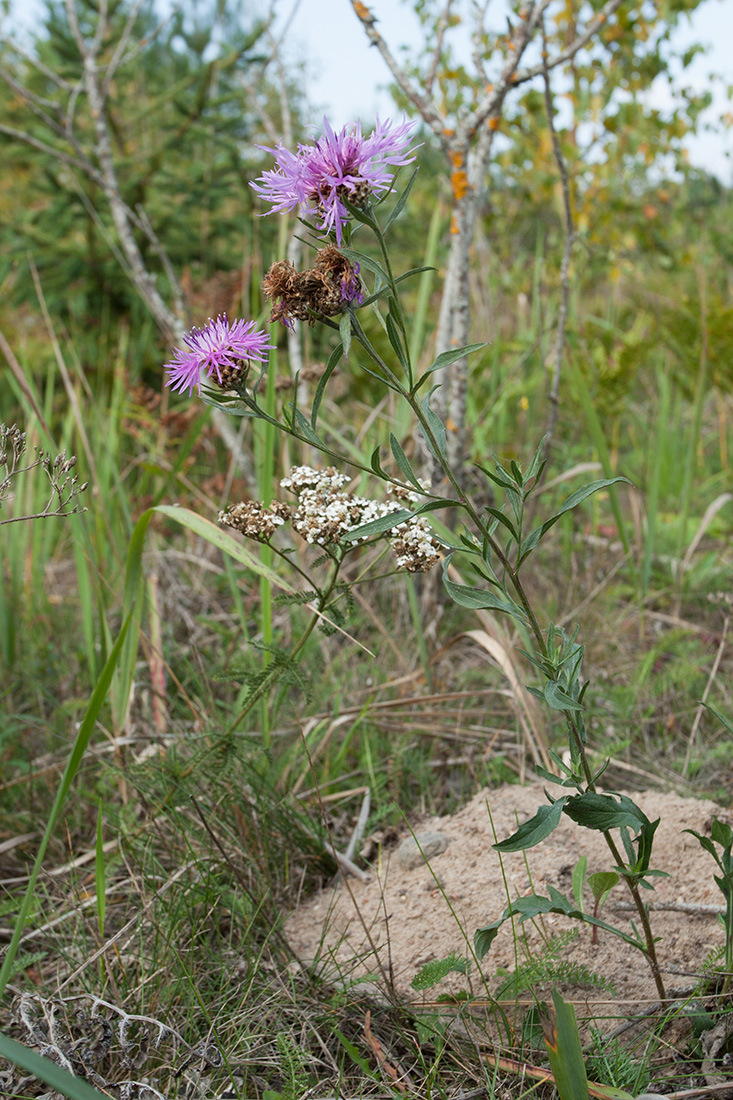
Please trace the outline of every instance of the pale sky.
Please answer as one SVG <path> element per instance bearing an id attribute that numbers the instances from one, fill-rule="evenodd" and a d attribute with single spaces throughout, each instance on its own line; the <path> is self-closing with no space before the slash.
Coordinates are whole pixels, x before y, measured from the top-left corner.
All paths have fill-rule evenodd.
<path id="1" fill-rule="evenodd" d="M 317 123 L 325 111 L 333 125 L 340 126 L 359 117 L 371 122 L 378 111 L 385 118 L 395 111 L 386 89 L 391 76 L 379 52 L 370 46 L 349 0 L 300 0 L 288 34 L 288 58 L 306 61 L 306 92 L 313 121 Z M 684 73 L 684 82 L 697 90 L 710 89 L 714 95 L 714 105 L 706 115 L 711 122 L 733 108 L 727 85 L 733 85 L 733 0 L 704 0 L 690 21 L 683 19 L 674 42 L 681 50 L 697 41 L 710 47 L 705 55 L 697 57 Z M 399 58 L 401 48 L 419 42 L 419 27 L 410 5 L 402 0 L 369 0 L 368 5 L 378 20 L 379 32 Z M 732 126 L 724 133 L 702 134 L 688 142 L 692 164 L 717 174 L 726 185 L 733 183 L 733 130 Z M 658 79 L 650 94 L 650 102 L 661 111 L 670 106 L 671 98 L 666 80 Z M 296 6 L 297 0 L 279 0 L 278 8 L 284 21 Z M 721 74 L 722 82 L 711 81 L 711 73 Z"/>
<path id="2" fill-rule="evenodd" d="M 325 112 L 333 126 L 340 126 L 358 118 L 371 123 L 377 113 L 386 118 L 396 110 L 386 89 L 391 77 L 378 51 L 370 47 L 349 0 L 274 0 L 281 27 L 289 21 L 285 57 L 292 62 L 305 61 L 305 90 L 312 123 L 318 123 Z M 684 16 L 674 43 L 682 50 L 697 41 L 709 47 L 705 55 L 698 56 L 684 74 L 684 81 L 698 90 L 710 89 L 715 100 L 706 117 L 711 124 L 727 112 L 733 122 L 733 0 L 704 0 L 689 20 Z M 399 58 L 402 47 L 411 47 L 420 41 L 420 31 L 410 0 L 369 0 L 368 5 L 379 22 L 379 31 Z M 733 124 L 726 129 L 718 128 L 716 134 L 702 133 L 689 141 L 690 162 L 715 174 L 727 185 L 733 185 Z M 44 5 L 38 0 L 9 0 L 14 22 L 29 28 L 41 15 Z M 672 105 L 667 81 L 659 77 L 649 94 L 651 104 L 663 111 Z M 271 0 L 242 0 L 245 12 L 261 12 L 270 7 Z M 489 12 L 495 12 L 501 29 L 506 0 L 494 0 Z M 155 0 L 159 10 L 169 10 L 174 0 Z M 470 0 L 456 0 L 455 9 L 466 10 Z M 195 0 L 178 0 L 185 9 Z M 711 80 L 711 74 L 718 74 L 723 80 Z"/>

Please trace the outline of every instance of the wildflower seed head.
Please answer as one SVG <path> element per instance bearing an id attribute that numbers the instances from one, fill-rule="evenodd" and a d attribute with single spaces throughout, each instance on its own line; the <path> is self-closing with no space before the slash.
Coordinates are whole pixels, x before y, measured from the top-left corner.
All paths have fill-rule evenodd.
<path id="1" fill-rule="evenodd" d="M 220 512 L 218 518 L 220 524 L 231 527 L 249 538 L 262 542 L 267 542 L 279 527 L 285 523 L 290 513 L 288 506 L 279 502 L 267 508 L 257 501 L 249 501 L 236 504 L 229 509 Z"/>
<path id="2" fill-rule="evenodd" d="M 215 320 L 211 320 L 201 329 L 194 328 L 184 336 L 185 349 L 175 349 L 173 359 L 164 366 L 168 376 L 167 385 L 182 394 L 187 388 L 190 396 L 196 385 L 201 393 L 201 372 L 226 391 L 243 384 L 252 361 L 265 363 L 273 346 L 265 332 L 257 329 L 254 321 L 247 322 L 238 319 L 230 323 L 225 314 L 220 314 Z"/>
<path id="3" fill-rule="evenodd" d="M 266 274 L 262 287 L 264 295 L 272 301 L 271 321 L 280 321 L 291 329 L 295 319 L 306 321 L 311 325 L 315 324 L 316 315 L 331 317 L 344 311 L 345 305 L 351 302 L 361 304 L 364 299 L 358 264 L 353 265 L 333 246 L 327 246 L 316 254 L 314 267 L 299 273 L 287 259 L 273 264 Z"/>
<path id="4" fill-rule="evenodd" d="M 276 168 L 265 172 L 250 186 L 264 199 L 272 204 L 272 213 L 292 210 L 298 205 L 314 218 L 318 229 L 326 233 L 334 232 L 337 243 L 341 244 L 344 225 L 348 222 L 349 214 L 343 200 L 362 206 L 390 189 L 393 179 L 388 167 L 404 165 L 414 159 L 414 150 L 408 149 L 416 123 L 410 122 L 404 116 L 402 123 L 379 122 L 369 136 L 363 137 L 359 120 L 335 133 L 324 117 L 322 135 L 311 145 L 298 144 L 297 153 L 293 153 L 281 144 L 276 148 L 258 147 L 275 156 Z"/>

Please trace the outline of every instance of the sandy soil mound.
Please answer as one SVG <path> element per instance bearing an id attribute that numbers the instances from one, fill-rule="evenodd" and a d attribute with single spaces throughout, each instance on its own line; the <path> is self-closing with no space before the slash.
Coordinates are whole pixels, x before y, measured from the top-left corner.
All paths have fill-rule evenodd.
<path id="1" fill-rule="evenodd" d="M 397 992 L 403 997 L 420 999 L 411 989 L 412 979 L 424 964 L 455 951 L 468 956 L 475 929 L 499 917 L 508 904 L 488 810 L 498 839 L 506 838 L 546 800 L 540 782 L 523 788 L 510 786 L 480 793 L 456 816 L 430 819 L 420 824 L 417 833 L 438 832 L 448 840 L 445 850 L 431 857 L 429 867 L 410 858 L 410 837 L 373 867 L 369 884 L 349 879 L 305 901 L 287 920 L 286 933 L 297 956 L 343 982 L 373 976 L 379 985 L 390 972 Z M 668 991 L 690 988 L 710 952 L 723 943 L 723 930 L 715 914 L 723 901 L 713 881 L 714 861 L 684 829 L 708 833 L 713 813 L 726 819 L 726 811 L 710 802 L 656 792 L 635 792 L 632 796 L 651 819 L 662 818 L 654 842 L 653 867 L 668 872 L 645 897 L 657 910 L 651 914 Z M 593 946 L 591 928 L 551 914 L 544 918 L 544 932 L 550 936 L 572 927 L 580 934 L 559 956 L 585 964 L 615 987 L 615 996 L 590 987 L 579 994 L 589 1005 L 623 1005 L 624 1010 L 657 1000 L 655 987 L 643 955 L 610 934 L 599 930 L 598 943 Z M 558 829 L 539 846 L 525 854 L 504 855 L 504 870 L 511 897 L 531 893 L 530 877 L 536 893 L 546 895 L 548 883 L 572 898 L 571 873 L 582 853 L 588 857 L 588 873 L 611 869 L 612 862 L 601 835 L 578 827 L 564 817 Z M 498 986 L 497 967 L 514 971 L 517 962 L 509 923 L 502 930 L 481 967 L 493 993 Z M 623 886 L 616 886 L 601 915 L 611 924 L 631 932 L 628 896 Z M 534 954 L 543 951 L 542 930 L 527 921 L 522 927 L 528 950 Z M 466 989 L 465 978 L 452 974 L 427 996 Z M 472 990 L 479 994 L 483 986 L 473 967 Z M 586 889 L 586 910 L 593 904 Z"/>

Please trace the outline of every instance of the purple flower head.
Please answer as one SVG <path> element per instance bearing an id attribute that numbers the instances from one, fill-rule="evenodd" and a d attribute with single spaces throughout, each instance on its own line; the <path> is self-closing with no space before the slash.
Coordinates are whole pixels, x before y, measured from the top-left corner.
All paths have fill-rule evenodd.
<path id="1" fill-rule="evenodd" d="M 347 268 L 340 281 L 341 302 L 355 302 L 357 306 L 362 304 L 364 300 L 364 295 L 361 281 L 359 277 L 360 267 L 358 262 Z"/>
<path id="2" fill-rule="evenodd" d="M 275 149 L 263 146 L 258 147 L 275 156 L 277 168 L 265 171 L 251 186 L 264 199 L 273 204 L 272 213 L 288 211 L 299 205 L 316 220 L 317 227 L 327 233 L 335 231 L 337 243 L 341 246 L 343 227 L 350 217 L 343 201 L 344 197 L 354 204 L 365 203 L 371 195 L 378 196 L 391 188 L 393 177 L 387 166 L 407 164 L 414 159 L 414 149 L 408 149 L 416 122 L 408 122 L 404 116 L 402 123 L 382 122 L 377 119 L 376 128 L 366 137 L 362 136 L 360 120 L 335 133 L 324 117 L 322 136 L 311 145 L 299 144 L 295 155 L 281 144 Z"/>
<path id="3" fill-rule="evenodd" d="M 210 320 L 203 329 L 194 328 L 183 337 L 186 349 L 175 349 L 173 359 L 164 366 L 169 376 L 166 384 L 182 394 L 187 388 L 190 396 L 197 384 L 201 394 L 201 372 L 205 371 L 208 378 L 214 377 L 217 383 L 224 388 L 230 388 L 233 383 L 243 380 L 252 361 L 266 362 L 271 346 L 267 333 L 257 329 L 254 321 L 246 322 L 238 318 L 230 324 L 225 314 L 221 314 L 214 320 Z"/>

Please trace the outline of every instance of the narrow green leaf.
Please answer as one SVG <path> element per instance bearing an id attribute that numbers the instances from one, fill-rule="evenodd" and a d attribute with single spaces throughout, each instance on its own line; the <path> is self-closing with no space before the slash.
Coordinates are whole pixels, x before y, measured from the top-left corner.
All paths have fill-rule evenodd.
<path id="1" fill-rule="evenodd" d="M 729 719 L 709 704 L 703 702 L 702 705 L 714 715 L 723 725 L 727 729 L 729 733 L 733 734 L 733 725 Z"/>
<path id="2" fill-rule="evenodd" d="M 408 363 L 405 351 L 403 346 L 399 327 L 395 320 L 390 303 L 390 309 L 386 317 L 387 332 L 390 344 L 396 354 L 402 368 L 406 373 L 408 370 Z"/>
<path id="3" fill-rule="evenodd" d="M 385 223 L 382 235 L 386 235 L 387 231 L 392 224 L 401 213 L 404 207 L 417 177 L 419 171 L 419 167 L 415 167 L 407 183 Z"/>
<path id="4" fill-rule="evenodd" d="M 400 470 L 406 479 L 418 490 L 422 492 L 423 490 L 405 454 L 403 449 L 393 433 L 390 433 L 390 446 L 394 457 Z"/>
<path id="5" fill-rule="evenodd" d="M 30 1074 L 70 1100 L 109 1100 L 109 1094 L 98 1091 L 81 1078 L 76 1077 L 50 1060 L 0 1032 L 0 1057 L 20 1067 L 25 1073 Z"/>
<path id="6" fill-rule="evenodd" d="M 384 470 L 380 462 L 380 445 L 377 445 L 372 453 L 370 460 L 370 465 L 373 471 L 381 478 L 388 481 L 391 480 L 389 476 Z"/>
<path id="7" fill-rule="evenodd" d="M 440 461 L 441 457 L 445 458 L 447 453 L 446 442 L 446 433 L 444 425 L 438 416 L 430 407 L 430 399 L 435 388 L 435 386 L 421 401 L 422 408 L 431 431 L 435 439 L 439 453 L 436 453 L 432 443 L 423 430 L 421 425 L 421 431 L 428 447 L 436 461 Z"/>
<path id="8" fill-rule="evenodd" d="M 313 401 L 311 413 L 311 425 L 314 431 L 316 430 L 318 413 L 325 393 L 326 387 L 335 368 L 344 354 L 343 343 L 337 345 L 332 352 L 327 363 L 326 369 L 318 382 Z M 296 382 L 296 393 L 297 391 L 297 380 Z"/>
<path id="9" fill-rule="evenodd" d="M 521 825 L 514 834 L 505 840 L 492 845 L 493 849 L 503 853 L 522 851 L 535 846 L 551 834 L 558 825 L 565 805 L 570 796 L 563 796 L 550 805 L 542 805 L 531 819 Z"/>
<path id="10" fill-rule="evenodd" d="M 574 1007 L 564 1001 L 557 989 L 553 989 L 552 994 L 554 1008 L 542 1014 L 542 1023 L 545 1042 L 556 1087 L 561 1100 L 588 1100 L 589 1094 L 587 1077 Z"/>
<path id="11" fill-rule="evenodd" d="M 587 864 L 587 855 L 582 855 L 574 867 L 572 877 L 572 888 L 573 896 L 576 906 L 579 910 L 584 911 L 583 896 L 583 888 L 586 880 Z"/>
<path id="12" fill-rule="evenodd" d="M 564 501 L 557 513 L 552 516 L 537 528 L 522 542 L 521 555 L 518 566 L 524 561 L 546 533 L 560 519 L 562 515 L 573 509 L 579 504 L 590 496 L 604 488 L 620 483 L 632 484 L 628 479 L 621 476 L 608 479 L 603 479 L 592 482 L 573 493 Z"/>
<path id="13" fill-rule="evenodd" d="M 487 506 L 484 510 L 493 517 L 507 529 L 514 540 L 514 541 L 518 541 L 518 535 L 514 526 L 505 514 L 499 510 L 495 508 Z"/>
<path id="14" fill-rule="evenodd" d="M 577 702 L 554 681 L 549 681 L 545 684 L 543 694 L 546 702 L 553 710 L 562 711 L 582 711 L 584 708 Z"/>
<path id="15" fill-rule="evenodd" d="M 341 535 L 342 541 L 354 541 L 364 539 L 389 530 L 413 517 L 414 513 L 406 510 L 399 510 L 372 521 Z"/>
<path id="16" fill-rule="evenodd" d="M 36 883 L 49 842 L 72 782 L 79 768 L 93 733 L 100 711 L 109 691 L 114 672 L 120 659 L 135 608 L 133 607 L 128 613 L 91 696 L 83 719 L 80 725 L 59 786 L 38 851 L 22 903 L 16 918 L 11 939 L 5 953 L 0 971 L 0 998 L 9 980 L 18 946 L 33 899 Z"/>
<path id="17" fill-rule="evenodd" d="M 451 365 L 455 362 L 487 346 L 486 342 L 482 343 L 475 343 L 456 348 L 451 349 L 438 355 L 426 372 L 426 375 Z"/>
<path id="18" fill-rule="evenodd" d="M 448 580 L 444 571 L 443 582 L 446 590 L 456 604 L 472 610 L 489 609 L 509 614 L 523 622 L 527 620 L 519 607 L 507 598 L 503 598 L 485 590 L 456 583 Z"/>
<path id="19" fill-rule="evenodd" d="M 525 483 L 541 475 L 541 467 L 546 464 L 540 460 L 543 452 L 546 438 L 544 435 L 538 445 L 531 459 L 524 476 Z"/>
<path id="20" fill-rule="evenodd" d="M 187 508 L 161 505 L 150 510 L 150 514 L 144 513 L 137 525 L 147 516 L 149 520 L 153 513 L 161 514 L 192 531 L 233 559 L 267 580 L 274 586 L 289 592 L 295 591 L 292 585 L 269 566 L 263 563 L 260 558 L 221 527 Z"/>
<path id="21" fill-rule="evenodd" d="M 320 449 L 323 449 L 323 442 L 312 428 L 310 424 L 304 415 L 297 408 L 293 407 L 293 426 L 295 431 L 299 433 L 307 442 Z"/>
<path id="22" fill-rule="evenodd" d="M 350 352 L 352 336 L 351 321 L 351 316 L 347 308 L 341 315 L 339 321 L 339 330 L 344 359 L 348 362 Z"/>
<path id="23" fill-rule="evenodd" d="M 662 872 L 649 872 L 649 866 L 651 858 L 654 835 L 661 819 L 659 818 L 654 821 L 646 821 L 642 826 L 638 836 L 638 857 L 633 869 L 636 874 L 665 874 Z"/>
<path id="24" fill-rule="evenodd" d="M 366 254 L 348 247 L 343 246 L 338 250 L 352 263 L 358 263 L 362 270 L 365 269 L 369 270 L 376 275 L 387 285 L 389 285 L 389 280 L 387 274 L 378 262 Z"/>

